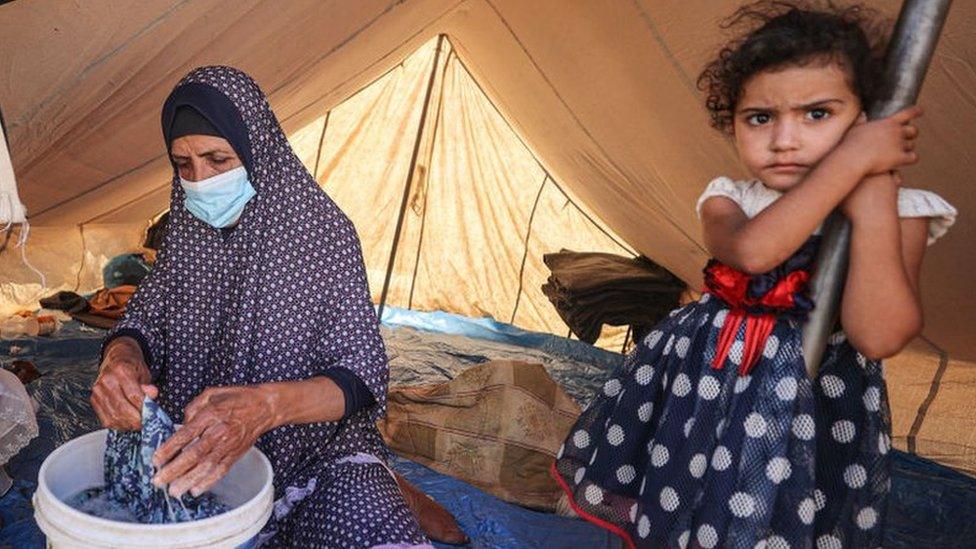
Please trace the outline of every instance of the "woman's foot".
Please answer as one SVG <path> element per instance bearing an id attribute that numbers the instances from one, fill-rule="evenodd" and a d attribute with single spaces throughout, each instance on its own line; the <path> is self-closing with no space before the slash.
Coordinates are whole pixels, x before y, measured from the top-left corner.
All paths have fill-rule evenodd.
<path id="1" fill-rule="evenodd" d="M 399 474 L 395 473 L 396 480 L 407 504 L 417 519 L 422 529 L 431 540 L 443 543 L 458 545 L 467 544 L 470 540 L 460 527 L 454 517 L 443 507 Z"/>

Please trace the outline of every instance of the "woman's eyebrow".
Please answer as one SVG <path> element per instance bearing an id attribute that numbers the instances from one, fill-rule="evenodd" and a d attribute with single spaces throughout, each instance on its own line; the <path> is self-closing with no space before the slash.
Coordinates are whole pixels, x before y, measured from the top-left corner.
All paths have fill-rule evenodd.
<path id="1" fill-rule="evenodd" d="M 208 156 L 216 154 L 230 155 L 234 154 L 223 149 L 213 149 L 199 153 L 199 156 Z"/>

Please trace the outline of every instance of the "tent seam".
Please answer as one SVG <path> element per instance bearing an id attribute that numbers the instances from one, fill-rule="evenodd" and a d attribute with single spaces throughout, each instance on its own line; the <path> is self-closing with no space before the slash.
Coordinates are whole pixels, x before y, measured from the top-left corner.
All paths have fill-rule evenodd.
<path id="1" fill-rule="evenodd" d="M 532 64 L 536 71 L 543 79 L 550 90 L 563 106 L 590 141 L 603 155 L 606 160 L 621 174 L 625 172 L 594 137 L 558 91 L 552 82 L 515 32 L 511 26 L 491 0 L 482 0 L 491 8 L 525 55 Z M 702 252 L 708 253 L 699 242 L 693 238 L 662 208 L 658 207 L 658 213 L 677 231 Z M 488 101 L 493 104 L 493 101 Z"/>
<path id="2" fill-rule="evenodd" d="M 693 85 L 690 78 L 667 45 L 656 24 L 654 23 L 649 14 L 637 0 L 632 0 L 635 6 L 641 14 L 642 18 L 649 29 L 655 41 L 661 49 L 669 62 L 679 75 L 686 86 L 697 98 L 698 94 L 696 92 L 697 86 Z"/>
<path id="3" fill-rule="evenodd" d="M 78 194 L 51 205 L 32 215 L 28 215 L 28 219 L 34 218 L 80 198 L 102 187 L 134 172 L 166 156 L 165 154 L 159 154 L 151 158 L 142 164 L 99 183 Z M 402 42 L 392 51 L 397 51 L 403 46 L 433 27 L 467 0 L 459 0 L 418 31 Z M 280 122 L 285 123 L 342 87 L 342 83 L 307 104 L 299 108 Z M 354 96 L 396 68 L 396 65 L 352 93 L 349 97 Z M 356 74 L 353 78 L 366 72 L 386 59 L 390 55 L 387 54 L 361 71 Z M 268 93 L 269 98 L 290 81 L 278 86 Z M 356 31 L 356 34 L 360 33 L 379 19 L 374 19 L 365 27 Z M 333 48 L 329 53 L 335 52 L 339 48 Z M 325 56 L 314 62 L 319 63 Z M 99 214 L 95 219 L 105 214 Z M 380 17 L 390 10 L 386 10 Z M 348 82 L 351 78 L 344 81 Z"/>
<path id="4" fill-rule="evenodd" d="M 509 323 L 513 325 L 517 313 L 520 302 L 520 298 L 523 292 L 524 272 L 528 254 L 529 242 L 532 232 L 533 223 L 542 194 L 550 177 L 548 173 L 544 171 L 545 174 L 534 202 L 530 215 L 523 244 L 523 253 L 519 273 L 519 280 L 514 308 Z"/>
<path id="5" fill-rule="evenodd" d="M 937 396 L 940 388 L 942 378 L 947 370 L 949 359 L 948 353 L 933 342 L 924 336 L 918 336 L 940 355 L 940 363 L 931 383 L 928 394 L 919 407 L 915 418 L 907 436 L 907 445 L 909 453 L 916 454 L 916 439 L 931 405 Z"/>
<path id="6" fill-rule="evenodd" d="M 445 17 L 451 14 L 456 8 L 468 0 L 459 0 L 435 18 L 428 24 L 401 42 L 387 54 L 346 80 L 341 84 L 334 87 L 298 109 L 286 118 L 282 119 L 283 124 L 341 88 L 344 83 L 368 71 L 382 62 L 393 53 L 412 41 L 432 27 L 436 26 Z M 397 69 L 409 55 L 406 55 L 400 62 L 395 64 L 389 69 L 368 82 L 337 102 L 337 105 L 344 102 L 358 94 L 391 72 Z M 271 91 L 269 96 L 281 90 L 283 84 Z M 442 33 L 437 36 L 446 35 Z"/>

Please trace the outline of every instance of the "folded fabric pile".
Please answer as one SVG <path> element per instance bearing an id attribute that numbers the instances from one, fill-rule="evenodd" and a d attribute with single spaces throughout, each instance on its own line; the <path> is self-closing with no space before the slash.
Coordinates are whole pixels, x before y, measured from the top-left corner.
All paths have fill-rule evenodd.
<path id="1" fill-rule="evenodd" d="M 545 254 L 544 261 L 552 273 L 542 290 L 556 308 L 561 317 L 580 340 L 592 344 L 599 338 L 603 325 L 632 326 L 633 339 L 640 339 L 662 318 L 679 304 L 680 295 L 687 287 L 685 283 L 667 270 L 644 257 L 629 258 L 611 254 L 594 252 L 582 253 L 563 250 L 558 253 Z"/>
<path id="2" fill-rule="evenodd" d="M 69 504 L 84 512 L 108 519 L 151 524 L 182 522 L 207 518 L 229 510 L 212 494 L 206 493 L 196 498 L 186 494 L 179 498 L 170 497 L 165 488 L 158 488 L 151 482 L 156 471 L 152 464 L 153 453 L 175 432 L 173 423 L 164 411 L 151 399 L 146 398 L 143 403 L 142 416 L 142 428 L 140 432 L 126 432 L 110 430 L 107 438 L 104 467 L 105 485 L 87 490 L 72 498 Z"/>
<path id="3" fill-rule="evenodd" d="M 40 300 L 40 305 L 45 308 L 59 310 L 66 312 L 74 319 L 87 325 L 105 329 L 111 329 L 123 315 L 127 304 L 136 291 L 136 286 L 130 285 L 123 285 L 108 289 L 101 289 L 88 299 L 76 293 L 68 291 L 61 291 Z"/>

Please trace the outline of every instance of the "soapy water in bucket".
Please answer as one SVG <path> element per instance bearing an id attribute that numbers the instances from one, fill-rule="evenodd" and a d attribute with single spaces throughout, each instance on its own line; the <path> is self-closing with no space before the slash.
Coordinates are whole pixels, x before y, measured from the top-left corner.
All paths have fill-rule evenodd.
<path id="1" fill-rule="evenodd" d="M 273 509 L 273 472 L 269 460 L 258 448 L 252 447 L 231 468 L 210 494 L 227 507 L 227 511 L 201 520 L 188 517 L 181 522 L 163 523 L 147 521 L 127 522 L 124 516 L 100 517 L 89 513 L 87 509 L 76 509 L 79 494 L 93 488 L 109 486 L 106 477 L 106 450 L 112 431 L 100 430 L 71 440 L 54 451 L 41 466 L 38 478 L 38 488 L 33 497 L 35 519 L 52 549 L 71 549 L 117 547 L 133 547 L 147 549 L 174 547 L 218 549 L 240 549 L 254 543 L 259 532 L 265 527 Z M 192 501 L 186 498 L 182 506 L 174 500 L 169 508 L 163 499 L 162 508 L 183 512 L 183 508 L 192 509 Z M 165 498 L 165 492 L 151 485 L 151 477 L 147 476 L 144 486 L 151 487 L 153 497 Z M 118 513 L 119 507 L 112 505 L 104 506 L 105 500 L 100 500 L 104 513 Z M 128 434 L 138 437 L 142 434 L 137 431 Z M 136 500 L 143 501 L 142 494 Z"/>
<path id="2" fill-rule="evenodd" d="M 65 503 L 73 508 L 90 515 L 97 517 L 120 522 L 135 523 L 144 523 L 132 508 L 111 498 L 104 486 L 100 486 L 84 490 L 66 498 Z M 206 518 L 228 511 L 231 506 L 222 502 L 215 496 L 211 494 L 205 494 L 200 498 L 208 501 L 200 507 L 209 511 L 202 516 L 189 519 Z M 187 513 L 181 516 L 192 516 L 179 499 L 169 498 L 172 505 L 181 507 Z M 174 513 L 170 515 L 171 519 L 163 522 L 180 522 L 180 516 Z"/>

